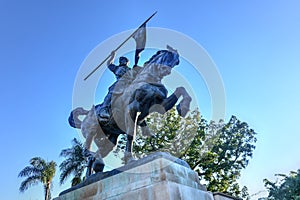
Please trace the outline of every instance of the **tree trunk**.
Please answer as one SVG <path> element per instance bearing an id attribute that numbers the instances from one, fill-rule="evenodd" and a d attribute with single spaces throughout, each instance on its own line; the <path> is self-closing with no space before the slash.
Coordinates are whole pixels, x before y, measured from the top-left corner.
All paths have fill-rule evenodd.
<path id="1" fill-rule="evenodd" d="M 44 186 L 45 188 L 45 200 L 49 200 L 50 194 L 50 183 L 48 183 Z"/>

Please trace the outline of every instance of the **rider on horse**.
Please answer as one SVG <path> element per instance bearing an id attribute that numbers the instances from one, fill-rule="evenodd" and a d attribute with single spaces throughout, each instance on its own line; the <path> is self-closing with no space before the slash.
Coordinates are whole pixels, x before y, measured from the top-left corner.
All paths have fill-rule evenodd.
<path id="1" fill-rule="evenodd" d="M 127 73 L 130 69 L 128 65 L 129 65 L 129 60 L 125 57 L 120 57 L 119 60 L 119 65 L 115 65 L 114 66 L 113 61 L 115 57 L 115 51 L 112 51 L 110 57 L 110 58 L 107 63 L 109 69 L 115 74 L 117 81 L 110 86 L 109 89 L 108 93 L 104 99 L 103 103 L 96 107 L 96 111 L 98 118 L 99 122 L 106 122 L 109 120 L 110 116 L 110 109 L 112 97 L 113 94 L 121 94 L 128 81 L 129 80 L 124 79 L 120 80 L 123 75 Z M 117 83 L 118 83 L 118 87 L 115 87 Z"/>
<path id="2" fill-rule="evenodd" d="M 110 65 L 115 55 L 113 51 L 109 64 L 109 69 L 115 73 L 117 77 L 117 81 L 110 87 L 109 92 L 104 102 L 88 111 L 81 108 L 77 108 L 72 111 L 69 118 L 69 122 L 72 127 L 81 129 L 82 133 L 85 138 L 85 157 L 91 157 L 88 166 L 90 169 L 87 175 L 90 175 L 91 169 L 96 172 L 102 172 L 104 165 L 103 158 L 107 156 L 113 149 L 116 145 L 119 134 L 126 134 L 127 136 L 124 159 L 126 164 L 133 159 L 132 152 L 133 139 L 136 132 L 136 125 L 141 127 L 143 135 L 147 135 L 147 131 L 151 133 L 145 121 L 145 117 L 154 112 L 164 113 L 171 109 L 176 104 L 180 97 L 183 97 L 177 106 L 177 110 L 181 116 L 185 116 L 189 109 L 191 98 L 187 92 L 183 87 L 177 87 L 173 94 L 168 96 L 167 90 L 161 81 L 164 77 L 171 73 L 171 69 L 175 66 L 179 64 L 179 55 L 176 50 L 167 47 L 167 50 L 163 50 L 159 51 L 148 60 L 135 77 L 135 70 L 129 69 L 127 60 L 120 59 L 120 66 Z M 103 112 L 102 108 L 108 110 L 109 117 L 107 122 L 101 122 L 95 108 L 97 108 L 99 114 Z M 91 147 L 93 141 L 99 149 L 95 152 L 91 152 Z M 82 121 L 77 117 L 81 115 L 87 115 Z M 120 93 L 114 99 L 114 93 Z M 118 87 L 119 83 L 123 87 Z"/>
<path id="3" fill-rule="evenodd" d="M 111 58 L 107 61 L 107 65 L 110 70 L 111 71 L 115 74 L 117 81 L 112 84 L 109 88 L 109 89 L 108 93 L 104 99 L 103 103 L 96 107 L 96 111 L 98 118 L 99 122 L 107 122 L 111 116 L 110 109 L 112 99 L 112 95 L 119 95 L 123 93 L 125 87 L 132 82 L 138 72 L 138 71 L 142 68 L 136 65 L 131 69 L 130 67 L 129 69 L 129 59 L 125 57 L 120 57 L 119 60 L 119 65 L 112 64 L 115 58 L 115 51 L 112 51 L 110 57 Z"/>
<path id="4" fill-rule="evenodd" d="M 110 57 L 111 58 L 107 61 L 107 65 L 110 70 L 115 74 L 117 80 L 109 87 L 108 93 L 104 99 L 103 103 L 96 106 L 95 108 L 95 112 L 100 123 L 109 123 L 109 121 L 112 115 L 111 114 L 111 110 L 112 100 L 117 96 L 122 95 L 123 92 L 126 87 L 134 80 L 136 76 L 142 68 L 142 67 L 135 65 L 131 68 L 133 69 L 129 68 L 129 62 L 128 58 L 124 57 L 120 57 L 119 60 L 119 65 L 114 65 L 113 62 L 115 58 L 115 51 L 112 51 Z M 138 125 L 141 127 L 142 133 L 143 135 L 148 136 L 153 136 L 153 134 L 147 126 L 145 122 L 142 122 L 142 123 Z"/>

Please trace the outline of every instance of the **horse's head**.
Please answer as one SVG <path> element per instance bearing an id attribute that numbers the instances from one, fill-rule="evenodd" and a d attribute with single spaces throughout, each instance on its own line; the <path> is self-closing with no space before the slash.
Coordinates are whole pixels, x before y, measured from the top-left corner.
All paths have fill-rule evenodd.
<path id="1" fill-rule="evenodd" d="M 173 67 L 174 67 L 179 64 L 179 55 L 177 51 L 169 46 L 167 46 L 167 50 L 161 50 L 159 51 L 149 59 L 150 60 L 144 63 L 144 69 L 151 68 L 152 73 L 153 73 L 160 78 L 162 78 L 165 76 L 170 74 Z"/>

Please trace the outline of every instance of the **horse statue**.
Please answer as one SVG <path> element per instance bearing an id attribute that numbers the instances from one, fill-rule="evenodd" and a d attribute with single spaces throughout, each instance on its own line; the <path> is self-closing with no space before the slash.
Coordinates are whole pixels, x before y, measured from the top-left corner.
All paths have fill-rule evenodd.
<path id="1" fill-rule="evenodd" d="M 103 158 L 111 152 L 116 144 L 119 134 L 127 134 L 127 140 L 124 158 L 125 164 L 133 160 L 132 151 L 132 147 L 137 125 L 141 127 L 143 132 L 150 134 L 146 123 L 144 119 L 152 112 L 158 112 L 162 114 L 171 109 L 176 103 L 181 96 L 182 99 L 176 108 L 180 115 L 184 117 L 189 110 L 190 103 L 192 99 L 183 86 L 179 87 L 168 97 L 168 91 L 161 82 L 163 78 L 171 73 L 172 68 L 179 64 L 179 55 L 177 51 L 167 45 L 167 50 L 160 50 L 147 61 L 125 88 L 122 88 L 123 92 L 112 96 L 110 111 L 110 118 L 109 122 L 102 122 L 97 115 L 96 110 L 100 105 L 93 106 L 91 110 L 85 110 L 80 107 L 73 110 L 70 115 L 69 122 L 72 127 L 81 129 L 81 131 L 86 140 L 84 144 L 85 148 L 85 155 L 93 157 L 93 164 L 88 165 L 96 172 L 102 172 L 104 167 Z M 91 147 L 93 141 L 98 148 L 96 152 L 91 152 Z M 82 122 L 78 117 L 80 115 L 86 115 Z M 122 77 L 128 79 L 133 74 L 128 74 Z M 91 173 L 91 168 L 89 171 L 88 177 Z M 116 83 L 116 88 L 119 86 Z"/>

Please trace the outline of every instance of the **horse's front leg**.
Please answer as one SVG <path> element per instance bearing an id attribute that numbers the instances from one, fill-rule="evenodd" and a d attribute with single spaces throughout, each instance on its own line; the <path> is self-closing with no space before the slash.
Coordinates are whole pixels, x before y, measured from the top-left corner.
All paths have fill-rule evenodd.
<path id="1" fill-rule="evenodd" d="M 176 107 L 177 110 L 180 116 L 185 117 L 187 113 L 190 109 L 189 110 L 190 106 L 190 101 L 191 103 L 192 99 L 184 87 L 180 87 L 179 89 L 180 95 L 182 95 L 183 98 L 182 99 L 180 102 Z"/>
<path id="2" fill-rule="evenodd" d="M 178 87 L 180 88 L 176 88 L 175 92 L 172 94 L 167 98 L 162 101 L 161 105 L 163 108 L 164 109 L 160 109 L 156 111 L 160 113 L 161 114 L 163 114 L 174 107 L 174 106 L 177 102 L 181 95 L 181 93 L 182 87 Z"/>
<path id="3" fill-rule="evenodd" d="M 162 114 L 163 114 L 174 107 L 173 106 L 177 103 L 178 99 L 182 96 L 183 98 L 180 103 L 176 108 L 179 114 L 184 117 L 187 113 L 189 110 L 190 103 L 192 99 L 191 98 L 187 92 L 184 87 L 180 87 L 176 88 L 175 92 L 167 98 L 163 100 L 163 101 L 161 104 L 163 108 L 156 111 Z"/>

